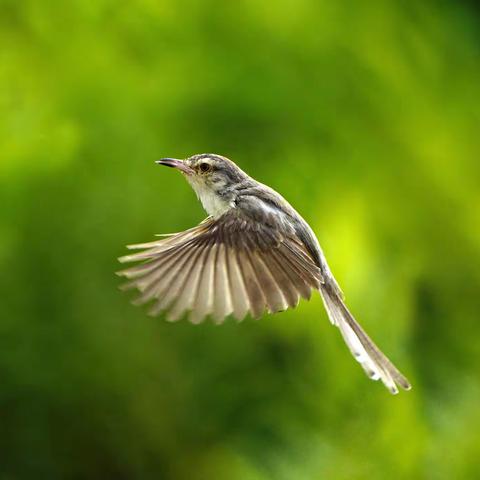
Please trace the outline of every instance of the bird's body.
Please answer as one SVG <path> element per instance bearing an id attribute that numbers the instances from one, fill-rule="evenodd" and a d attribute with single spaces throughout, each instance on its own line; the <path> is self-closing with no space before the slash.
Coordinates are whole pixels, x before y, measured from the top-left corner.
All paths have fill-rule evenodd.
<path id="1" fill-rule="evenodd" d="M 145 251 L 123 257 L 119 261 L 144 261 L 144 263 L 118 273 L 130 279 L 125 288 L 136 288 L 142 292 L 136 303 L 155 302 L 150 312 L 155 315 L 165 309 L 169 320 L 176 320 L 189 310 L 191 322 L 198 323 L 210 314 L 219 324 L 230 313 L 240 320 L 249 312 L 255 317 L 261 316 L 265 310 L 274 313 L 297 305 L 300 297 L 309 298 L 312 290 L 319 290 L 331 322 L 339 328 L 351 352 L 360 363 L 370 378 L 382 380 L 392 393 L 398 393 L 397 384 L 405 389 L 411 388 L 409 382 L 376 346 L 355 320 L 343 302 L 343 295 L 329 268 L 319 244 L 311 228 L 288 202 L 274 190 L 254 180 L 228 159 L 215 154 L 200 154 L 184 160 L 164 159 L 157 163 L 179 169 L 191 185 L 209 216 L 197 227 L 150 243 L 130 246 Z"/>

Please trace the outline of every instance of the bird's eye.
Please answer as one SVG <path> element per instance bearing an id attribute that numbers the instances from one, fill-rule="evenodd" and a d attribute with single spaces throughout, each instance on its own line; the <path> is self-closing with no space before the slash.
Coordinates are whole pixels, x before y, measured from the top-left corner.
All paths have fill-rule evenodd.
<path id="1" fill-rule="evenodd" d="M 211 164 L 204 162 L 199 164 L 199 169 L 202 173 L 206 173 L 210 171 L 212 168 Z"/>

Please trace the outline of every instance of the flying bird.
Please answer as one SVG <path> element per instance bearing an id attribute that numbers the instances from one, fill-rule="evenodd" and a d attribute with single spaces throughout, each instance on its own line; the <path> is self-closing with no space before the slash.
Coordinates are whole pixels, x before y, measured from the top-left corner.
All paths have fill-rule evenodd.
<path id="1" fill-rule="evenodd" d="M 343 294 L 331 272 L 317 239 L 311 228 L 295 209 L 276 191 L 256 181 L 226 157 L 214 154 L 200 154 L 184 159 L 162 158 L 155 163 L 179 170 L 195 191 L 208 215 L 199 225 L 183 232 L 165 235 L 153 242 L 133 245 L 127 248 L 142 251 L 119 258 L 120 262 L 142 262 L 118 273 L 129 280 L 121 289 L 138 289 L 141 293 L 134 303 L 139 305 L 152 302 L 151 316 L 165 311 L 169 321 L 176 321 L 188 311 L 191 322 L 198 323 L 210 315 L 218 324 L 231 314 L 240 321 L 249 313 L 257 319 L 266 311 L 273 313 L 296 307 L 301 297 L 309 299 L 313 290 L 319 291 L 331 323 L 338 327 L 345 342 L 353 355 L 371 379 L 381 380 L 391 393 L 398 394 L 398 386 L 406 390 L 411 388 L 411 384 L 374 343 L 351 314 L 344 302 Z"/>

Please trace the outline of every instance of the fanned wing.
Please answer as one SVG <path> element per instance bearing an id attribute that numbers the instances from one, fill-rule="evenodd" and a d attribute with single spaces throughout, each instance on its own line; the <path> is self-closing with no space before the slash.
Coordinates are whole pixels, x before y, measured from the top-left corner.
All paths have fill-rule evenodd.
<path id="1" fill-rule="evenodd" d="M 262 223 L 243 217 L 237 211 L 233 210 L 215 220 L 209 217 L 198 226 L 184 232 L 170 235 L 150 243 L 134 245 L 128 248 L 144 250 L 119 258 L 121 262 L 144 262 L 117 273 L 130 280 L 120 288 L 140 290 L 140 295 L 133 303 L 140 304 L 152 303 L 149 313 L 155 315 L 167 310 L 167 320 L 176 321 L 189 310 L 192 323 L 199 323 L 210 314 L 218 324 L 231 313 L 240 321 L 248 313 L 258 319 L 264 311 L 277 312 L 297 305 L 300 297 L 310 298 L 312 288 L 317 290 L 322 282 L 321 273 L 303 244 L 294 234 L 286 231 L 276 231 Z"/>

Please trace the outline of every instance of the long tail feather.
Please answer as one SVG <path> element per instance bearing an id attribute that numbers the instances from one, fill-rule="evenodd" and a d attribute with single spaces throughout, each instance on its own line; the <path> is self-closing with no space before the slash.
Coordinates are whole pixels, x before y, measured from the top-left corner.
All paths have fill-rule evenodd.
<path id="1" fill-rule="evenodd" d="M 337 290 L 327 283 L 321 285 L 320 292 L 325 306 L 331 322 L 338 327 L 346 343 L 354 357 L 361 365 L 369 377 L 374 380 L 381 380 L 392 394 L 398 394 L 398 389 L 397 385 L 408 391 L 412 387 L 407 379 L 392 363 L 375 344 L 366 333 L 354 318 L 343 301 Z"/>

